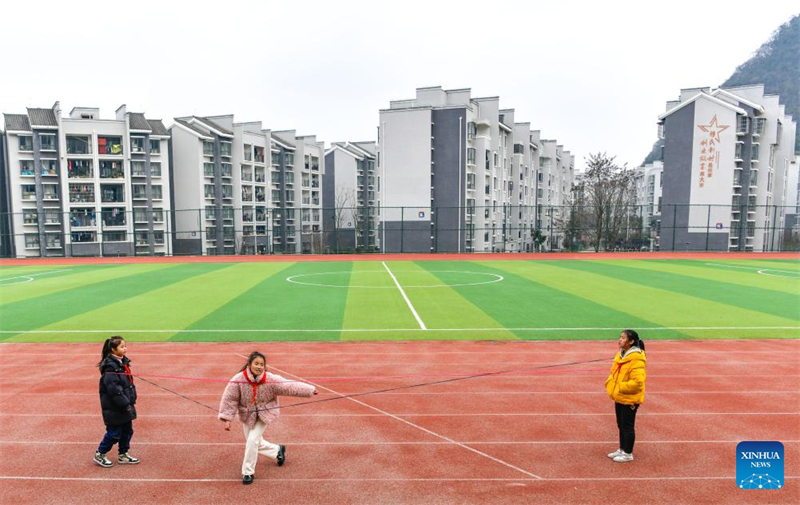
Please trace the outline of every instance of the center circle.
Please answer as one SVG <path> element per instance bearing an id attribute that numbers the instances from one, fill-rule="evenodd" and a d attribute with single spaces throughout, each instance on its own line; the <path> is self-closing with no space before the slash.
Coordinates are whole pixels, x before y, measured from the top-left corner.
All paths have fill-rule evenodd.
<path id="1" fill-rule="evenodd" d="M 377 270 L 375 271 L 349 272 L 345 271 L 339 272 L 324 272 L 305 274 L 300 274 L 287 277 L 285 281 L 296 284 L 310 286 L 336 288 L 383 289 L 398 289 L 393 280 L 389 286 L 355 285 L 349 284 L 350 276 L 356 275 L 382 275 L 391 281 L 389 274 L 386 270 Z M 503 281 L 504 277 L 497 274 L 482 272 L 460 271 L 437 271 L 393 270 L 392 274 L 415 273 L 448 274 L 459 274 L 479 280 L 459 282 L 451 284 L 431 284 L 415 285 L 399 284 L 404 288 L 433 288 L 487 285 Z M 307 280 L 326 276 L 331 277 L 331 281 L 321 280 Z M 343 283 L 330 282 L 338 278 L 343 279 Z"/>

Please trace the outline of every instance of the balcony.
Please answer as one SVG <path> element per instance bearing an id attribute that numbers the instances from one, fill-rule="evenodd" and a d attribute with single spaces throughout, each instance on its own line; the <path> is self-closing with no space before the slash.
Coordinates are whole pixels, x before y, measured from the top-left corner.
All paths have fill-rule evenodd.
<path id="1" fill-rule="evenodd" d="M 43 201 L 57 201 L 60 199 L 59 194 L 59 186 L 55 185 L 45 184 L 43 187 Z"/>
<path id="2" fill-rule="evenodd" d="M 122 203 L 125 201 L 124 196 L 124 189 L 122 185 L 101 185 L 100 194 L 101 192 L 101 203 Z"/>
<path id="3" fill-rule="evenodd" d="M 228 141 L 221 141 L 220 146 L 220 156 L 227 157 L 231 157 L 232 153 L 232 143 Z"/>
<path id="4" fill-rule="evenodd" d="M 100 160 L 100 179 L 121 179 L 125 177 L 123 165 L 122 161 L 108 161 Z"/>
<path id="5" fill-rule="evenodd" d="M 98 136 L 98 153 L 102 155 L 124 155 L 122 141 L 121 137 L 111 136 Z"/>

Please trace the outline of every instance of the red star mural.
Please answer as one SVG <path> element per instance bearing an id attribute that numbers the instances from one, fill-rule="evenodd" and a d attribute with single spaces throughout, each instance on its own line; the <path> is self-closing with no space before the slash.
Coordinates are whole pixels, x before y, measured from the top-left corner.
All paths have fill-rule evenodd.
<path id="1" fill-rule="evenodd" d="M 719 139 L 719 134 L 724 131 L 730 127 L 730 125 L 718 125 L 717 115 L 714 115 L 711 121 L 708 125 L 698 125 L 698 127 L 701 131 L 709 133 L 709 136 L 714 139 Z"/>

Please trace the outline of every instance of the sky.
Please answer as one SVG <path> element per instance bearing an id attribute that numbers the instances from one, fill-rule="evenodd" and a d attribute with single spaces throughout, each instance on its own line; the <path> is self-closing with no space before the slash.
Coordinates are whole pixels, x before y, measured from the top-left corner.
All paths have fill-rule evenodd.
<path id="1" fill-rule="evenodd" d="M 175 116 L 235 114 L 235 121 L 262 121 L 264 127 L 276 130 L 292 129 L 328 142 L 375 140 L 379 109 L 388 108 L 390 100 L 413 98 L 417 87 L 472 88 L 472 96 L 499 96 L 501 108 L 514 108 L 516 120 L 541 130 L 543 138 L 556 139 L 575 155 L 577 168 L 582 169 L 589 153 L 604 152 L 633 167 L 643 161 L 657 135 L 656 122 L 667 101 L 676 99 L 681 88 L 719 85 L 785 22 L 800 12 L 797 0 L 545 1 L 378 1 L 178 1 L 46 1 L 0 1 L 0 113 L 24 113 L 26 107 L 49 107 L 58 100 L 65 115 L 75 106 L 101 107 L 101 117 L 111 119 L 120 104 L 170 125 Z"/>

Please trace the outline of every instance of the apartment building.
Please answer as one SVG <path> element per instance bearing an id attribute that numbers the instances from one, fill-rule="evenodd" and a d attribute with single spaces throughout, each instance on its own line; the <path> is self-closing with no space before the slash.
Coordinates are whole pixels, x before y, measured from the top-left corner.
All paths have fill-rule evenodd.
<path id="1" fill-rule="evenodd" d="M 143 113 L 128 112 L 125 105 L 117 109 L 115 119 L 102 119 L 98 108 L 74 107 L 67 117 L 61 117 L 60 104 L 56 102 L 52 108 L 28 108 L 26 114 L 4 114 L 7 167 L 5 171 L 8 199 L 7 208 L 12 214 L 10 229 L 13 255 L 18 257 L 152 255 L 170 254 L 166 216 L 170 212 L 169 157 L 169 135 L 161 121 L 147 119 Z"/>
<path id="2" fill-rule="evenodd" d="M 263 128 L 261 122 L 235 123 L 233 115 L 203 117 L 193 116 L 176 118 L 170 130 L 173 136 L 173 163 L 176 192 L 174 196 L 175 206 L 176 254 L 253 254 L 319 252 L 321 248 L 321 178 L 325 168 L 322 159 L 323 145 L 312 136 L 298 137 L 291 131 L 274 132 Z"/>
<path id="3" fill-rule="evenodd" d="M 514 109 L 501 109 L 499 97 L 473 98 L 469 89 L 444 90 L 440 87 L 417 88 L 415 99 L 390 101 L 390 107 L 380 111 L 378 172 L 382 179 L 381 208 L 381 234 L 384 251 L 426 252 L 519 251 L 532 250 L 532 234 L 543 217 L 537 214 L 538 204 L 546 205 L 538 195 L 545 174 L 541 172 L 541 163 L 549 158 L 542 154 L 545 145 L 539 141 L 539 131 L 531 130 L 529 123 L 515 122 Z M 563 184 L 550 201 L 556 206 L 569 191 L 574 164 L 570 155 L 553 144 L 552 161 L 546 173 L 554 178 L 550 185 Z"/>
<path id="4" fill-rule="evenodd" d="M 658 239 L 661 221 L 663 177 L 663 162 L 659 161 L 654 162 L 634 168 L 634 178 L 636 189 L 636 214 L 641 217 L 642 232 L 650 234 L 650 250 L 658 250 Z"/>
<path id="5" fill-rule="evenodd" d="M 314 135 L 298 136 L 294 130 L 272 131 L 273 147 L 273 178 L 276 172 L 283 174 L 283 183 L 277 192 L 273 189 L 273 207 L 279 210 L 279 214 L 272 224 L 281 231 L 275 233 L 274 250 L 289 253 L 320 253 L 325 249 L 323 232 L 322 213 L 323 178 L 326 171 L 324 142 L 318 141 Z M 300 182 L 298 195 L 297 181 Z"/>
<path id="6" fill-rule="evenodd" d="M 575 157 L 554 139 L 543 139 L 540 142 L 539 173 L 537 180 L 539 196 L 537 203 L 537 226 L 547 238 L 546 244 L 549 250 L 560 250 L 570 215 L 570 204 L 572 196 L 572 186 L 575 181 Z"/>
<path id="7" fill-rule="evenodd" d="M 667 111 L 658 118 L 664 140 L 663 195 L 660 244 L 662 250 L 703 249 L 726 251 L 764 251 L 777 249 L 786 220 L 789 165 L 794 157 L 796 122 L 786 112 L 779 96 L 765 94 L 763 84 L 722 89 L 696 88 L 682 90 L 679 99 L 667 103 Z"/>
<path id="8" fill-rule="evenodd" d="M 325 153 L 325 171 L 322 197 L 323 217 L 327 249 L 334 251 L 374 251 L 379 249 L 380 243 L 378 234 L 379 224 L 378 207 L 377 203 L 380 199 L 380 177 L 377 173 L 376 160 L 377 146 L 375 142 L 334 142 Z"/>

